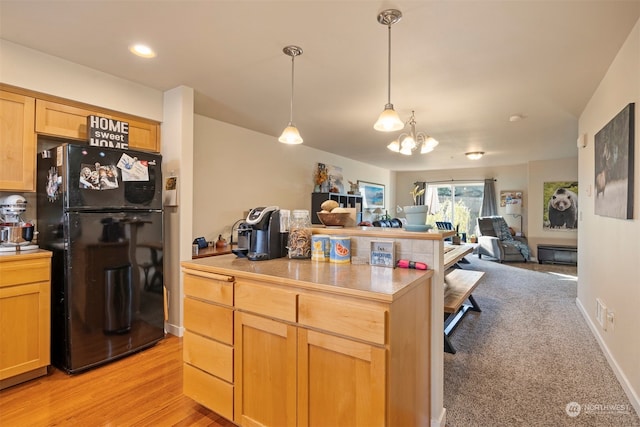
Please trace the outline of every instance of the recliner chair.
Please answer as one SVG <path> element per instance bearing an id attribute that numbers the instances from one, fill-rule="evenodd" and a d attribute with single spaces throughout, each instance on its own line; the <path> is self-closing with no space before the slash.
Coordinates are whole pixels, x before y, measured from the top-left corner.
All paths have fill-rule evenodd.
<path id="1" fill-rule="evenodd" d="M 489 217 L 478 217 L 477 222 L 478 230 L 479 234 L 477 252 L 479 259 L 484 255 L 494 258 L 500 262 L 508 261 L 517 262 L 525 262 L 530 260 L 530 249 L 528 245 L 527 240 L 524 236 L 512 236 L 505 220 L 502 216 L 491 216 Z"/>

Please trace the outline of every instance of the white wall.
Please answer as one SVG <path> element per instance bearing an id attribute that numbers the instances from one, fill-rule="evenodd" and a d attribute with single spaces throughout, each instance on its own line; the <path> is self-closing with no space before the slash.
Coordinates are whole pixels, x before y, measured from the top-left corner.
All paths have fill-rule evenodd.
<path id="1" fill-rule="evenodd" d="M 543 186 L 545 182 L 568 181 L 576 181 L 578 177 L 578 157 L 543 161 L 533 161 L 528 163 L 528 208 L 528 241 L 533 253 L 537 255 L 537 245 L 541 243 L 577 246 L 577 230 L 543 229 L 543 211 L 548 204 L 548 200 L 543 200 Z"/>
<path id="2" fill-rule="evenodd" d="M 342 167 L 345 185 L 350 181 L 364 180 L 384 184 L 389 198 L 394 198 L 390 171 L 332 154 L 314 149 L 305 145 L 288 145 L 277 142 L 277 137 L 263 134 L 196 114 L 194 137 L 194 191 L 193 238 L 203 236 L 208 240 L 215 240 L 220 233 L 228 241 L 232 224 L 243 217 L 244 212 L 254 207 L 276 205 L 283 209 L 311 209 L 311 193 L 314 187 L 313 174 L 317 162 Z"/>
<path id="3" fill-rule="evenodd" d="M 164 176 L 177 176 L 178 200 L 178 206 L 164 206 L 164 240 L 165 244 L 164 265 L 164 284 L 167 294 L 168 319 L 166 325 L 166 330 L 177 336 L 183 336 L 183 307 L 182 303 L 183 293 L 182 277 L 179 266 L 181 260 L 191 259 L 191 238 L 193 223 L 193 127 L 194 91 L 190 88 L 182 86 L 166 92 L 164 96 L 164 120 L 162 126 L 163 139 L 168 142 L 162 144 L 163 164 Z"/>
<path id="4" fill-rule="evenodd" d="M 587 134 L 587 147 L 579 150 L 580 213 L 582 219 L 579 223 L 578 234 L 579 245 L 578 260 L 578 271 L 579 277 L 577 302 L 603 348 L 612 366 L 636 410 L 640 414 L 640 329 L 638 325 L 638 308 L 640 304 L 640 99 L 640 22 L 639 20 L 600 84 L 579 119 L 579 134 Z M 630 102 L 635 102 L 635 163 L 633 220 L 626 220 L 594 215 L 594 135 Z M 614 312 L 614 328 L 608 327 L 605 332 L 595 321 L 595 298 L 599 298 Z"/>
<path id="5" fill-rule="evenodd" d="M 19 87 L 122 112 L 158 121 L 163 121 L 163 92 L 86 67 L 0 39 L 0 82 Z"/>

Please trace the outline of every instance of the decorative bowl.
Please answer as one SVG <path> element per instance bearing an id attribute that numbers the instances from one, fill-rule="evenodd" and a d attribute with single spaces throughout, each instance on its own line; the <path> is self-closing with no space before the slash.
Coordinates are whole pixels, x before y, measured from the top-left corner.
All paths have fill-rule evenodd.
<path id="1" fill-rule="evenodd" d="M 320 221 L 326 226 L 344 226 L 350 218 L 350 212 L 342 212 L 338 213 L 332 212 L 317 212 L 317 215 Z"/>

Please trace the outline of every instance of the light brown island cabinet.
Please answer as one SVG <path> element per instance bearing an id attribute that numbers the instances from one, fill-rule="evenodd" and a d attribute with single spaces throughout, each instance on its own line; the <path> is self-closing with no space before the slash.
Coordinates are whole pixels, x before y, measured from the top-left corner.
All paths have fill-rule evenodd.
<path id="1" fill-rule="evenodd" d="M 1 253 L 0 258 L 0 390 L 46 374 L 50 361 L 50 291 L 51 252 L 40 250 L 15 254 Z"/>
<path id="2" fill-rule="evenodd" d="M 35 98 L 0 90 L 0 191 L 35 191 L 36 136 L 34 130 Z"/>
<path id="3" fill-rule="evenodd" d="M 40 134 L 87 141 L 87 119 L 90 114 L 122 121 L 129 123 L 129 148 L 137 150 L 160 152 L 159 132 L 159 124 L 149 120 L 138 119 L 106 112 L 99 109 L 93 110 L 46 100 L 37 99 L 36 104 L 35 127 L 37 133 Z"/>
<path id="4" fill-rule="evenodd" d="M 281 259 L 255 262 L 226 255 L 182 262 L 185 287 L 185 350 L 184 393 L 214 411 L 241 426 L 428 426 L 430 422 L 430 301 L 432 272 L 359 265 L 339 265 L 308 260 Z M 226 293 L 225 302 L 209 297 L 197 300 L 222 310 L 233 310 L 233 321 L 229 322 L 228 311 L 224 311 L 223 321 L 212 309 L 208 314 L 192 304 L 194 283 L 216 295 Z M 233 355 L 233 376 L 228 378 L 228 368 L 217 371 L 205 365 L 205 360 L 227 359 L 230 351 Z M 195 319 L 202 317 L 216 332 L 195 329 Z M 233 389 L 232 410 L 230 414 L 228 388 Z M 223 403 L 204 400 L 220 400 L 219 395 L 225 395 Z M 196 362 L 192 354 L 198 352 L 201 361 Z M 234 340 L 229 344 L 228 335 L 232 330 Z"/>

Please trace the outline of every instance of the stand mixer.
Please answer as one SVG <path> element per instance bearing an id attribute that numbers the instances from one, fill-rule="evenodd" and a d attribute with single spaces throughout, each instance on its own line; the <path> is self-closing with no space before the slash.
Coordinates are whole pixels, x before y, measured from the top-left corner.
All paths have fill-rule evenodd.
<path id="1" fill-rule="evenodd" d="M 4 252 L 37 249 L 37 245 L 31 243 L 34 236 L 34 226 L 33 222 L 25 222 L 21 217 L 26 211 L 26 206 L 27 202 L 25 198 L 19 195 L 12 195 L 0 199 L 0 251 Z"/>

